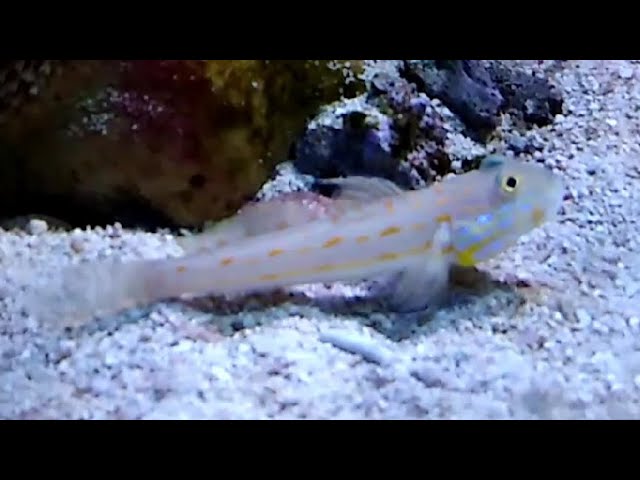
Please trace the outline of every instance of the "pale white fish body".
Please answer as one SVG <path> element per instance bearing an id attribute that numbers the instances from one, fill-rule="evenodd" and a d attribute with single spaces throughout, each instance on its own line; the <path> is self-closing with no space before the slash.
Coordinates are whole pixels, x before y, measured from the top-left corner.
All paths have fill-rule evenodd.
<path id="1" fill-rule="evenodd" d="M 441 222 L 435 217 L 425 215 L 432 192 L 423 190 L 404 194 L 393 198 L 377 200 L 368 205 L 355 208 L 337 220 L 325 219 L 280 231 L 276 231 L 239 240 L 235 244 L 174 259 L 158 261 L 153 266 L 149 264 L 149 276 L 155 290 L 161 297 L 167 295 L 237 294 L 299 284 L 322 282 L 360 280 L 391 271 L 403 270 L 416 262 L 424 262 L 431 250 L 434 234 Z"/>

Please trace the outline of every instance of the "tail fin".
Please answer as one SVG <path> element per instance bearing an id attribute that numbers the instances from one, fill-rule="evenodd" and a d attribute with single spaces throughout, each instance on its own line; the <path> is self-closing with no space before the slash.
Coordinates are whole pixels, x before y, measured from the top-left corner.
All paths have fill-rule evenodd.
<path id="1" fill-rule="evenodd" d="M 61 328 L 83 326 L 99 316 L 114 314 L 122 310 L 147 303 L 154 300 L 154 290 L 149 286 L 147 261 L 124 262 L 108 261 L 91 262 L 67 266 L 45 275 L 31 275 L 27 280 L 22 298 L 25 310 L 32 315 L 45 327 Z"/>

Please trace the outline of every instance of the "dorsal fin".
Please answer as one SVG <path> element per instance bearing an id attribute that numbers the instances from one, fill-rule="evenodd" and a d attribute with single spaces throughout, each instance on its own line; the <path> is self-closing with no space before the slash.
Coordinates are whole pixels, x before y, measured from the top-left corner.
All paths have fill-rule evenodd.
<path id="1" fill-rule="evenodd" d="M 312 192 L 302 191 L 285 193 L 267 200 L 249 203 L 231 217 L 220 221 L 204 229 L 202 233 L 180 237 L 176 241 L 187 254 L 199 251 L 211 250 L 225 246 L 242 239 L 302 225 L 319 219 L 334 218 L 342 214 L 350 207 L 349 202 L 337 201 Z"/>
<path id="2" fill-rule="evenodd" d="M 316 181 L 321 185 L 338 187 L 330 199 L 314 192 L 302 191 L 285 193 L 267 200 L 250 203 L 237 212 L 234 216 L 216 223 L 205 229 L 202 233 L 177 238 L 177 242 L 187 254 L 199 251 L 210 250 L 224 246 L 241 239 L 301 225 L 315 220 L 343 216 L 358 215 L 358 207 L 372 200 L 400 194 L 403 190 L 393 182 L 379 177 L 352 176 L 343 178 L 335 178 Z"/>
<path id="3" fill-rule="evenodd" d="M 506 160 L 507 160 L 505 156 L 498 154 L 490 154 L 485 157 L 480 161 L 479 168 L 481 170 L 491 169 L 496 168 L 504 164 Z"/>
<path id="4" fill-rule="evenodd" d="M 317 184 L 323 186 L 334 186 L 338 188 L 331 198 L 342 200 L 361 202 L 365 202 L 385 197 L 397 195 L 405 191 L 392 181 L 378 177 L 353 176 L 348 177 L 334 178 L 317 180 Z"/>

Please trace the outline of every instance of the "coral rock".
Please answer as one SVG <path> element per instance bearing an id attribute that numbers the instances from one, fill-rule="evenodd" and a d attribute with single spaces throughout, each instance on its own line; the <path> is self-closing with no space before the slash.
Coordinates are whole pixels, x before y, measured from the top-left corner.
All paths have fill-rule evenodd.
<path id="1" fill-rule="evenodd" d="M 74 224 L 135 223 L 145 226 L 193 226 L 232 214 L 257 192 L 277 164 L 284 159 L 295 137 L 320 106 L 358 89 L 358 82 L 349 82 L 359 67 L 358 62 L 222 60 L 212 61 L 124 61 L 6 62 L 0 65 L 0 166 L 3 216 L 38 213 L 52 215 Z"/>
<path id="2" fill-rule="evenodd" d="M 504 103 L 504 99 L 491 78 L 480 62 L 474 61 L 409 61 L 407 65 L 406 76 L 420 86 L 430 97 L 439 99 L 463 120 L 468 127 L 482 135 L 494 129 L 497 125 L 501 109 Z"/>
<path id="3" fill-rule="evenodd" d="M 381 146 L 379 137 L 375 128 L 367 124 L 365 113 L 355 112 L 343 115 L 343 128 L 337 128 L 329 126 L 320 126 L 308 130 L 298 143 L 296 152 L 294 165 L 302 173 L 320 178 L 325 178 L 354 175 L 369 175 L 383 177 L 396 180 L 398 172 L 398 160 L 388 151 Z"/>
<path id="4" fill-rule="evenodd" d="M 506 67 L 498 62 L 492 62 L 489 67 L 491 77 L 498 87 L 505 100 L 505 110 L 514 115 L 527 124 L 531 124 L 541 127 L 552 123 L 556 115 L 562 113 L 563 107 L 563 102 L 561 93 L 545 79 L 530 74 L 521 70 Z"/>
<path id="5" fill-rule="evenodd" d="M 525 129 L 529 125 L 543 126 L 551 123 L 556 115 L 562 112 L 562 96 L 546 79 L 536 77 L 522 70 L 508 66 L 499 62 L 487 62 L 467 60 L 454 61 L 408 61 L 403 75 L 415 83 L 431 97 L 440 99 L 448 108 L 459 116 L 470 130 L 469 134 L 479 139 L 485 138 L 498 125 L 501 113 L 508 112 L 522 122 Z"/>

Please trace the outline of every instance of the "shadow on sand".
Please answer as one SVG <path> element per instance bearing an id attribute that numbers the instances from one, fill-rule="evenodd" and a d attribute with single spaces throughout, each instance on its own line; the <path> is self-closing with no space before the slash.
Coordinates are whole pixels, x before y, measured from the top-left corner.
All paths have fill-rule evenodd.
<path id="1" fill-rule="evenodd" d="M 347 298 L 343 295 L 328 293 L 316 298 L 299 291 L 282 290 L 266 293 L 246 295 L 230 299 L 215 297 L 203 297 L 178 301 L 185 306 L 213 316 L 211 327 L 216 328 L 216 317 L 238 315 L 238 322 L 232 322 L 233 331 L 245 330 L 241 315 L 251 312 L 255 314 L 268 309 L 281 307 L 287 305 L 288 312 L 293 315 L 297 314 L 296 309 L 300 308 L 300 315 L 307 316 L 310 308 L 316 309 L 323 314 L 336 315 L 372 328 L 393 341 L 405 340 L 418 333 L 423 334 L 430 330 L 429 323 L 439 311 L 461 308 L 473 303 L 480 302 L 492 295 L 501 292 L 511 299 L 509 303 L 517 308 L 526 301 L 520 290 L 532 286 L 519 280 L 500 281 L 493 278 L 486 272 L 473 268 L 462 268 L 454 267 L 451 272 L 449 293 L 440 305 L 422 311 L 407 313 L 397 313 L 389 310 L 386 306 L 384 300 L 372 295 L 365 295 Z"/>

